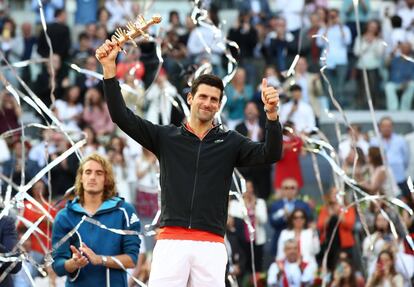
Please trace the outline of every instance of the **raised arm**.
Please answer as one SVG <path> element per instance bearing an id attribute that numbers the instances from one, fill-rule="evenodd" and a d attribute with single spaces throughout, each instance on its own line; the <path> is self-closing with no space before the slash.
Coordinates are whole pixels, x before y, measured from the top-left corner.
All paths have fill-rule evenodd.
<path id="1" fill-rule="evenodd" d="M 104 74 L 104 93 L 112 121 L 118 125 L 124 132 L 143 146 L 157 155 L 156 144 L 158 129 L 159 128 L 150 122 L 141 118 L 128 109 L 122 96 L 119 84 L 115 77 L 116 75 L 116 64 L 115 60 L 121 48 L 114 42 L 107 40 L 107 41 L 96 50 L 96 54 L 99 61 L 102 65 Z"/>

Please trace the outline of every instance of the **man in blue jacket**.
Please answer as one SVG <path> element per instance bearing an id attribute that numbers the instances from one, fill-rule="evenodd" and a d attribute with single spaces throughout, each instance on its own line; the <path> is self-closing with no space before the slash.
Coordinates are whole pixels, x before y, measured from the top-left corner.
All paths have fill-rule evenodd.
<path id="1" fill-rule="evenodd" d="M 60 276 L 67 276 L 66 286 L 118 286 L 127 287 L 127 277 L 123 268 L 132 268 L 136 265 L 140 244 L 138 233 L 140 229 L 140 223 L 133 207 L 122 199 L 115 196 L 115 186 L 114 175 L 110 163 L 102 157 L 96 154 L 92 154 L 83 161 L 78 169 L 75 184 L 76 191 L 78 196 L 57 214 L 53 227 L 52 241 L 54 249 L 53 256 L 54 262 L 52 266 L 55 272 Z M 84 216 L 96 221 L 85 221 L 81 224 L 76 233 L 67 240 L 59 241 L 73 229 L 77 226 Z M 107 229 L 108 228 L 127 231 L 115 233 Z M 92 223 L 97 221 L 107 228 Z"/>
<path id="2" fill-rule="evenodd" d="M 273 87 L 268 87 L 265 78 L 262 83 L 262 98 L 267 117 L 265 143 L 254 142 L 235 131 L 226 131 L 214 123 L 214 117 L 220 107 L 224 87 L 221 79 L 213 75 L 201 75 L 192 83 L 191 91 L 187 96 L 187 102 L 190 106 L 190 119 L 180 127 L 156 125 L 139 117 L 126 107 L 121 94 L 119 84 L 115 78 L 116 72 L 115 59 L 121 48 L 115 43 L 108 40 L 95 52 L 104 70 L 104 90 L 112 120 L 132 138 L 156 155 L 160 163 L 161 207 L 160 230 L 153 254 L 149 286 L 154 287 L 179 287 L 186 286 L 209 287 L 224 287 L 227 254 L 224 243 L 224 237 L 227 218 L 228 199 L 233 170 L 236 167 L 270 164 L 280 159 L 282 147 L 282 135 L 277 110 L 279 99 L 277 91 Z"/>

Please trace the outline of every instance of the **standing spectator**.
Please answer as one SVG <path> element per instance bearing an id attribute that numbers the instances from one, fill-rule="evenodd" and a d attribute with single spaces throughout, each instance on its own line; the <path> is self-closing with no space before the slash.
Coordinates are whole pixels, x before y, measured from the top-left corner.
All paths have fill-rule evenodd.
<path id="1" fill-rule="evenodd" d="M 309 73 L 319 73 L 320 67 L 320 62 L 321 50 L 317 43 L 317 39 L 312 36 L 317 35 L 317 34 L 321 27 L 325 26 L 325 22 L 322 26 L 319 14 L 315 12 L 310 15 L 310 27 L 306 30 L 303 45 L 303 53 L 306 58 L 309 65 Z M 323 8 L 318 8 L 321 9 Z"/>
<path id="2" fill-rule="evenodd" d="M 106 135 L 110 134 L 115 131 L 115 126 L 112 121 L 109 114 L 108 108 L 102 96 L 102 93 L 96 88 L 90 88 L 86 91 L 85 98 L 85 102 L 83 114 L 83 119 L 85 123 L 92 127 L 97 135 L 98 136 Z"/>
<path id="3" fill-rule="evenodd" d="M 17 243 L 17 233 L 15 223 L 13 218 L 9 216 L 3 216 L 0 220 L 0 253 L 7 253 L 11 252 L 15 253 L 9 257 L 17 257 L 19 254 L 16 252 L 15 247 Z M 22 262 L 14 263 L 15 262 L 5 263 L 0 261 L 0 277 L 4 276 L 5 272 L 9 268 L 12 263 L 15 267 L 11 269 L 9 274 L 5 276 L 4 281 L 0 282 L 2 287 L 12 287 L 14 286 L 11 274 L 15 274 L 20 270 L 22 266 Z M 0 207 L 0 211 L 4 210 Z"/>
<path id="4" fill-rule="evenodd" d="M 90 75 L 79 73 L 77 73 L 75 81 L 75 85 L 79 87 L 81 90 L 80 100 L 82 103 L 85 99 L 85 94 L 87 90 L 91 88 L 95 88 L 97 89 L 102 93 L 103 90 L 102 85 L 102 81 Z M 99 72 L 99 71 L 96 58 L 94 56 L 88 55 L 84 64 L 82 67 L 90 71 L 95 72 Z"/>
<path id="5" fill-rule="evenodd" d="M 247 255 L 246 270 L 252 271 L 251 269 L 252 261 L 250 249 L 250 241 L 254 240 L 254 261 L 257 272 L 263 272 L 263 248 L 266 241 L 266 232 L 265 228 L 268 219 L 266 203 L 263 199 L 257 198 L 254 187 L 253 182 L 247 179 L 246 184 L 246 191 L 243 195 L 244 204 L 247 209 L 247 215 L 255 231 L 252 239 L 247 223 L 243 223 L 243 229 L 244 239 L 242 242 L 242 248 L 244 249 L 244 253 Z M 244 207 L 242 203 L 237 200 L 231 200 L 229 207 L 229 215 L 237 218 L 244 219 L 246 216 L 243 211 Z"/>
<path id="6" fill-rule="evenodd" d="M 389 71 L 390 77 L 385 86 L 386 100 L 386 105 L 388 110 L 411 110 L 412 103 L 414 95 L 414 63 L 406 60 L 403 56 L 410 56 L 412 51 L 410 43 L 406 42 L 402 42 L 398 47 L 391 55 L 389 66 Z M 401 100 L 399 101 L 397 91 L 402 91 Z"/>
<path id="7" fill-rule="evenodd" d="M 244 112 L 245 116 L 245 120 L 241 123 L 236 126 L 235 130 L 241 134 L 249 138 L 255 142 L 264 142 L 264 127 L 260 125 L 259 118 L 259 111 L 256 104 L 252 102 L 247 102 Z M 271 192 L 271 180 L 270 175 L 271 165 L 259 165 L 261 166 L 239 168 L 240 172 L 247 178 L 251 179 L 255 187 L 256 192 L 258 197 L 266 200 L 269 196 Z"/>
<path id="8" fill-rule="evenodd" d="M 111 26 L 109 22 L 110 16 L 111 18 L 111 13 L 105 7 L 104 5 L 97 10 L 97 25 L 107 27 L 108 31 L 114 31 L 115 27 Z"/>
<path id="9" fill-rule="evenodd" d="M 20 120 L 21 114 L 21 109 L 13 96 L 6 90 L 2 90 L 4 91 L 0 91 L 0 134 L 4 133 L 4 132 L 18 128 Z"/>
<path id="10" fill-rule="evenodd" d="M 403 281 L 403 277 L 396 271 L 394 266 L 395 262 L 395 256 L 392 251 L 388 250 L 384 250 L 379 254 L 378 258 L 374 273 L 372 275 L 368 280 L 366 287 L 381 287 L 385 286 L 400 287 L 404 287 Z"/>
<path id="11" fill-rule="evenodd" d="M 142 153 L 137 159 L 136 162 L 137 189 L 136 192 L 136 208 L 140 218 L 147 219 L 152 219 L 156 213 L 159 208 L 158 199 L 159 181 L 158 177 L 159 169 L 159 163 L 155 155 L 147 149 L 143 148 Z"/>
<path id="12" fill-rule="evenodd" d="M 146 106 L 147 104 L 147 110 L 145 114 L 145 118 L 155 124 L 165 125 L 169 125 L 171 123 L 171 119 L 173 108 L 173 104 L 174 98 L 178 93 L 176 88 L 168 79 L 165 70 L 161 69 L 161 70 L 154 82 L 146 92 L 145 101 Z"/>
<path id="13" fill-rule="evenodd" d="M 383 164 L 383 162 L 380 150 L 378 147 L 370 147 L 368 151 L 368 161 L 370 165 L 370 176 L 369 180 L 361 184 L 366 191 L 371 194 L 379 194 L 393 197 L 398 196 L 400 192 L 397 186 L 394 186 L 394 181 L 392 171 L 388 170 L 388 167 Z"/>
<path id="14" fill-rule="evenodd" d="M 284 251 L 286 255 L 286 259 L 279 261 L 273 262 L 270 267 L 268 272 L 267 281 L 268 287 L 290 286 L 293 287 L 307 286 L 312 284 L 314 279 L 314 275 L 317 269 L 317 265 L 313 262 L 307 262 L 300 257 L 298 250 L 298 244 L 294 239 L 290 239 L 285 242 Z"/>
<path id="15" fill-rule="evenodd" d="M 355 239 L 353 235 L 353 231 L 356 220 L 356 213 L 353 207 L 343 210 L 338 201 L 336 188 L 331 188 L 326 197 L 326 204 L 322 206 L 318 219 L 317 226 L 320 236 L 322 246 L 320 255 L 323 255 L 327 249 L 332 236 L 334 237 L 327 258 L 327 269 L 333 272 L 338 261 L 340 253 L 344 253 L 352 260 L 353 249 L 355 245 Z M 335 228 L 339 220 L 339 227 L 334 234 Z"/>
<path id="16" fill-rule="evenodd" d="M 340 22 L 339 13 L 338 9 L 331 9 L 329 12 L 328 22 L 326 27 L 322 27 L 318 32 L 318 35 L 325 36 L 329 41 L 329 46 L 321 37 L 317 38 L 317 42 L 318 46 L 327 50 L 328 48 L 326 57 L 327 75 L 331 82 L 334 92 L 334 94 L 341 105 L 345 107 L 349 107 L 349 105 L 352 101 L 352 99 L 346 97 L 344 93 L 345 83 L 347 77 L 348 67 L 348 54 L 347 50 L 352 41 L 350 29 L 345 25 Z"/>
<path id="17" fill-rule="evenodd" d="M 295 45 L 295 38 L 293 34 L 287 30 L 286 25 L 286 21 L 284 18 L 280 18 L 272 17 L 269 22 L 270 30 L 266 37 L 265 42 L 267 58 L 268 62 L 276 67 L 278 71 L 283 71 L 287 70 L 289 64 L 297 52 L 297 45 Z M 290 50 L 294 50 L 292 58 L 292 51 Z"/>
<path id="18" fill-rule="evenodd" d="M 35 50 L 36 50 L 35 47 L 37 43 L 37 38 L 33 33 L 32 24 L 29 22 L 24 22 L 21 26 L 21 34 L 20 41 L 22 41 L 23 49 L 21 57 L 21 60 L 28 60 L 32 58 Z M 22 70 L 22 80 L 26 83 L 31 87 L 32 85 L 32 78 L 31 67 L 29 66 L 27 67 L 23 67 Z"/>
<path id="19" fill-rule="evenodd" d="M 356 62 L 357 72 L 358 92 L 358 96 L 356 99 L 358 108 L 366 109 L 368 107 L 363 74 L 363 69 L 367 70 L 369 89 L 372 95 L 373 102 L 375 107 L 378 108 L 383 106 L 383 95 L 381 91 L 379 83 L 381 83 L 380 69 L 382 68 L 385 51 L 383 40 L 380 35 L 380 23 L 376 20 L 370 20 L 367 24 L 364 33 L 361 38 L 357 37 L 353 49 L 354 53 L 357 58 L 357 64 Z"/>
<path id="20" fill-rule="evenodd" d="M 20 185 L 22 180 L 22 169 L 24 166 L 24 170 L 25 180 L 21 183 L 25 184 L 29 182 L 40 170 L 40 168 L 35 161 L 30 160 L 27 156 L 28 151 L 30 146 L 27 141 L 24 142 L 25 148 L 23 149 L 21 140 L 17 138 L 12 145 L 12 155 L 9 160 L 4 162 L 3 167 L 3 174 L 11 179 L 14 184 Z M 15 190 L 13 188 L 13 195 L 15 194 Z M 23 159 L 25 162 L 23 167 Z M 25 153 L 23 156 L 23 151 Z"/>
<path id="21" fill-rule="evenodd" d="M 132 268 L 136 265 L 140 244 L 140 239 L 136 234 L 128 235 L 121 235 L 113 233 L 92 224 L 82 224 L 77 232 L 79 236 L 73 235 L 52 253 L 54 261 L 52 266 L 58 276 L 67 276 L 67 286 L 106 286 L 106 285 L 127 287 L 127 275 L 117 262 L 121 263 L 125 268 Z M 60 241 L 76 225 L 81 221 L 84 216 L 88 216 L 110 228 L 140 232 L 140 222 L 133 207 L 120 198 L 115 196 L 115 188 L 114 176 L 110 163 L 101 156 L 94 154 L 84 159 L 77 172 L 75 184 L 77 196 L 74 200 L 69 202 L 65 208 L 59 212 L 54 222 L 52 240 L 53 245 Z M 112 257 L 116 258 L 116 261 Z"/>
<path id="22" fill-rule="evenodd" d="M 283 230 L 287 228 L 288 224 L 288 219 L 291 213 L 296 209 L 300 209 L 304 210 L 309 220 L 312 220 L 312 212 L 308 204 L 301 200 L 297 198 L 298 192 L 298 185 L 297 181 L 293 178 L 287 178 L 282 182 L 280 199 L 272 202 L 268 209 L 269 211 L 269 220 L 270 224 L 274 231 L 272 239 L 271 247 L 271 255 L 275 257 L 277 253 L 277 244 L 280 234 Z"/>
<path id="23" fill-rule="evenodd" d="M 302 148 L 303 144 L 302 139 L 296 135 L 295 131 L 295 127 L 293 123 L 288 121 L 284 124 L 283 133 L 283 150 L 282 157 L 280 161 L 276 163 L 275 168 L 273 179 L 274 187 L 279 194 L 279 192 L 285 179 L 290 178 L 294 178 L 298 185 L 298 189 L 301 189 L 303 186 L 303 181 L 301 168 L 300 161 L 300 156 L 303 152 Z"/>
<path id="24" fill-rule="evenodd" d="M 142 80 L 143 77 L 145 73 L 145 69 L 144 64 L 140 61 L 141 53 L 139 48 L 131 48 L 129 52 L 125 57 L 121 57 L 120 61 L 117 65 L 117 72 L 116 77 L 119 79 L 125 79 L 125 75 L 128 73 L 134 75 L 136 79 Z"/>
<path id="25" fill-rule="evenodd" d="M 275 0 L 277 6 L 276 9 L 277 12 L 280 12 L 280 16 L 286 20 L 286 26 L 287 30 L 293 34 L 296 39 L 300 37 L 299 33 L 300 29 L 304 26 L 304 16 L 305 0 L 298 0 L 294 1 L 286 0 Z"/>
<path id="26" fill-rule="evenodd" d="M 124 25 L 127 21 L 131 20 L 134 16 L 132 12 L 132 1 L 128 0 L 108 0 L 106 1 L 105 2 L 105 8 L 110 12 L 109 27 L 115 28 Z"/>
<path id="27" fill-rule="evenodd" d="M 314 262 L 316 265 L 316 256 L 320 250 L 320 244 L 318 235 L 316 230 L 309 226 L 309 221 L 305 211 L 301 209 L 295 209 L 290 215 L 288 221 L 288 228 L 283 230 L 280 235 L 278 242 L 278 251 L 276 259 L 281 260 L 285 259 L 286 255 L 283 247 L 287 240 L 293 239 L 297 242 L 299 255 L 304 261 L 309 262 Z"/>
<path id="28" fill-rule="evenodd" d="M 103 156 L 104 155 L 106 154 L 105 148 L 100 144 L 97 138 L 97 136 L 94 130 L 94 129 L 89 126 L 84 126 L 83 131 L 85 134 L 87 142 L 86 143 L 84 147 L 83 145 L 83 153 L 86 157 L 87 156 L 93 153 L 97 153 Z"/>
<path id="29" fill-rule="evenodd" d="M 344 0 L 342 3 L 341 16 L 344 21 L 349 28 L 352 36 L 352 44 L 357 35 L 357 24 L 354 3 L 356 3 L 351 0 Z M 362 30 L 364 30 L 366 25 L 370 18 L 371 6 L 371 0 L 360 0 L 357 5 L 358 13 L 358 19 Z"/>
<path id="30" fill-rule="evenodd" d="M 46 23 L 50 23 L 54 21 L 57 10 L 60 10 L 65 8 L 65 0 L 41 0 L 45 18 L 46 22 Z M 32 0 L 31 3 L 31 7 L 36 13 L 36 24 L 41 24 L 39 5 L 38 0 Z"/>
<path id="31" fill-rule="evenodd" d="M 34 184 L 29 193 L 50 215 L 51 217 L 47 216 L 38 226 L 38 228 L 43 234 L 35 230 L 31 235 L 29 239 L 31 248 L 30 255 L 32 259 L 34 259 L 37 264 L 43 264 L 45 255 L 51 248 L 51 243 L 50 239 L 52 231 L 52 220 L 56 215 L 56 209 L 47 202 L 47 195 L 46 184 L 41 180 L 40 180 Z M 28 201 L 24 200 L 24 208 L 22 217 L 34 224 L 38 219 L 44 215 L 44 212 Z M 50 278 L 54 280 L 56 276 L 53 271 L 48 268 L 47 267 Z M 32 268 L 31 272 L 32 278 L 36 277 L 38 273 L 36 268 Z M 24 224 L 24 222 L 20 222 L 20 224 Z M 25 227 L 30 228 L 30 225 Z"/>
<path id="32" fill-rule="evenodd" d="M 11 18 L 6 18 L 3 23 L 2 31 L 0 29 L 0 50 L 5 58 L 9 63 L 13 63 L 20 60 L 23 52 L 23 42 L 19 40 L 16 34 L 16 25 L 15 21 Z M 4 73 L 7 80 L 14 85 L 17 85 L 17 81 L 16 78 L 10 69 L 4 69 L 1 73 Z M 0 65 L 6 65 L 5 61 L 0 60 Z M 0 90 L 3 85 L 1 81 L 0 83 Z M 17 71 L 19 75 L 19 70 L 17 70 Z"/>
<path id="33" fill-rule="evenodd" d="M 58 54 L 63 62 L 67 61 L 69 58 L 69 54 L 71 46 L 71 39 L 70 30 L 67 24 L 67 15 L 64 9 L 57 9 L 55 12 L 55 19 L 53 23 L 48 24 L 47 28 L 47 32 L 50 38 L 53 50 L 53 53 Z M 49 58 L 49 47 L 47 43 L 44 31 L 42 30 L 39 36 L 38 41 L 38 48 L 37 50 L 40 55 L 45 58 Z"/>
<path id="34" fill-rule="evenodd" d="M 294 125 L 297 132 L 300 133 L 307 133 L 311 132 L 316 125 L 315 115 L 313 111 L 311 106 L 302 99 L 302 88 L 297 84 L 291 86 L 289 90 L 291 100 L 287 103 L 281 105 L 280 112 L 280 120 L 282 124 L 286 123 L 287 121 L 291 121 Z"/>
<path id="35" fill-rule="evenodd" d="M 321 97 L 323 93 L 322 84 L 319 75 L 315 73 L 310 73 L 308 70 L 308 65 L 307 61 L 305 57 L 300 57 L 295 68 L 295 72 L 292 78 L 293 81 L 302 88 L 302 97 L 303 101 L 311 106 L 317 120 L 321 115 L 322 109 L 321 101 L 322 103 Z M 286 80 L 284 85 L 286 90 L 290 89 L 287 87 L 291 82 L 290 80 Z"/>
<path id="36" fill-rule="evenodd" d="M 244 109 L 248 101 L 252 100 L 253 94 L 253 87 L 246 82 L 246 72 L 244 68 L 239 67 L 236 72 L 236 73 L 231 82 L 225 89 L 226 94 L 227 98 L 227 102 L 225 108 L 228 114 L 228 125 L 229 129 L 235 129 L 236 125 L 243 121 L 244 117 Z"/>
<path id="37" fill-rule="evenodd" d="M 238 9 L 241 13 L 245 13 L 253 15 L 252 16 L 252 24 L 254 25 L 260 22 L 266 22 L 266 21 L 269 17 L 271 13 L 268 1 L 266 0 L 260 0 L 254 1 L 246 0 L 245 0 L 238 1 L 239 5 Z"/>
<path id="38" fill-rule="evenodd" d="M 351 128 L 347 128 L 347 134 L 343 140 L 339 143 L 338 152 L 339 157 L 342 162 L 346 159 L 350 152 L 353 147 L 354 146 L 358 147 L 362 150 L 364 155 L 366 156 L 368 155 L 369 143 L 361 129 L 361 126 L 357 124 L 351 124 Z"/>
<path id="39" fill-rule="evenodd" d="M 246 80 L 250 85 L 255 85 L 255 78 L 256 72 L 255 67 L 253 62 L 254 56 L 254 50 L 257 44 L 258 40 L 258 34 L 256 28 L 251 23 L 251 18 L 250 14 L 239 14 L 237 24 L 229 30 L 228 39 L 236 42 L 240 49 L 239 59 L 238 60 L 240 65 L 245 68 L 247 76 Z"/>
<path id="40" fill-rule="evenodd" d="M 343 162 L 342 168 L 349 177 L 354 179 L 358 182 L 364 182 L 368 180 L 370 176 L 368 166 L 366 160 L 366 158 L 361 148 L 357 147 L 354 148 L 356 149 L 351 148 L 348 154 L 345 158 Z M 355 161 L 355 157 L 357 157 L 356 165 L 354 165 Z"/>
<path id="41" fill-rule="evenodd" d="M 66 91 L 64 99 L 57 99 L 55 103 L 55 107 L 54 111 L 57 118 L 63 123 L 63 127 L 67 131 L 73 131 L 77 132 L 80 131 L 80 126 L 79 128 L 80 121 L 82 117 L 83 107 L 79 101 L 80 95 L 80 88 L 77 86 L 70 86 Z"/>
<path id="42" fill-rule="evenodd" d="M 413 29 L 414 27 L 414 1 L 412 0 L 405 0 L 405 7 L 402 8 L 398 10 L 397 14 L 400 16 L 403 22 L 402 23 L 402 27 L 407 30 Z"/>
<path id="43" fill-rule="evenodd" d="M 78 37 L 78 47 L 76 47 L 72 53 L 71 57 L 73 62 L 79 66 L 84 66 L 89 56 L 93 56 L 94 52 L 92 48 L 92 42 L 89 36 L 86 32 L 81 32 Z"/>
<path id="44" fill-rule="evenodd" d="M 240 219 L 233 217 L 229 215 L 227 221 L 225 242 L 228 253 L 229 258 L 228 263 L 228 275 L 236 279 L 238 283 L 238 286 L 242 286 L 242 279 L 245 273 L 246 261 L 246 256 L 245 252 L 242 247 L 241 248 L 243 239 L 240 235 L 240 230 L 237 229 L 238 225 L 243 224 Z M 231 287 L 231 283 L 226 280 L 226 287 Z"/>
<path id="45" fill-rule="evenodd" d="M 97 0 L 76 0 L 76 1 L 75 24 L 83 26 L 90 23 L 95 23 L 97 20 L 97 14 L 96 12 L 98 8 L 99 1 Z"/>
<path id="46" fill-rule="evenodd" d="M 370 141 L 371 146 L 379 146 L 379 141 L 381 141 L 385 154 L 387 161 L 387 163 L 391 169 L 393 176 L 401 191 L 403 196 L 407 197 L 411 196 L 408 186 L 406 182 L 407 177 L 406 172 L 408 165 L 409 155 L 408 146 L 405 140 L 402 136 L 398 135 L 393 132 L 393 122 L 391 118 L 386 116 L 381 119 L 379 123 L 379 128 L 381 135 L 381 139 L 374 138 Z"/>

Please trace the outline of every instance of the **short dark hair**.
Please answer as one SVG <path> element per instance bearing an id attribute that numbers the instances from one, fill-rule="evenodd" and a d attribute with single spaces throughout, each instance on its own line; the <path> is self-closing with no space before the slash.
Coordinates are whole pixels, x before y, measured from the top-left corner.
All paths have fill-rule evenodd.
<path id="1" fill-rule="evenodd" d="M 402 18 L 400 16 L 396 15 L 395 15 L 391 17 L 391 20 L 392 28 L 401 28 L 402 26 Z"/>
<path id="2" fill-rule="evenodd" d="M 298 91 L 302 91 L 302 90 L 301 86 L 300 86 L 296 84 L 292 85 L 289 89 L 290 92 Z"/>
<path id="3" fill-rule="evenodd" d="M 222 79 L 214 75 L 210 74 L 203 74 L 196 78 L 193 82 L 191 88 L 191 93 L 194 97 L 198 89 L 198 87 L 202 84 L 204 84 L 218 88 L 220 91 L 220 101 L 222 100 L 224 87 Z"/>
<path id="4" fill-rule="evenodd" d="M 63 9 L 56 9 L 54 13 L 54 17 L 56 18 L 60 16 L 61 14 L 65 13 L 65 10 Z"/>
<path id="5" fill-rule="evenodd" d="M 85 32 L 81 32 L 78 37 L 78 41 L 80 42 L 80 41 L 85 39 L 88 40 L 90 39 L 89 35 Z"/>

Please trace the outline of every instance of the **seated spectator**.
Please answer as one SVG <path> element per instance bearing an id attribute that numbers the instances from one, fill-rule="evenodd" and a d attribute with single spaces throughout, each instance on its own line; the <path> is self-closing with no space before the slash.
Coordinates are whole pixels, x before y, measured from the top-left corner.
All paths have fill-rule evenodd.
<path id="1" fill-rule="evenodd" d="M 381 287 L 385 286 L 402 287 L 404 286 L 403 281 L 403 277 L 396 271 L 394 266 L 395 264 L 395 256 L 392 251 L 388 250 L 383 250 L 378 256 L 377 262 L 375 266 L 375 270 L 368 280 L 366 287 Z"/>
<path id="2" fill-rule="evenodd" d="M 246 191 L 243 195 L 244 205 L 237 200 L 231 200 L 229 207 L 229 215 L 241 219 L 245 219 L 244 208 L 245 206 L 247 209 L 247 215 L 255 231 L 252 239 L 251 231 L 246 223 L 243 224 L 243 228 L 244 240 L 242 240 L 242 247 L 247 258 L 245 269 L 251 272 L 252 259 L 250 249 L 250 243 L 251 239 L 254 241 L 254 261 L 257 272 L 262 272 L 263 264 L 263 248 L 266 241 L 266 231 L 265 227 L 267 223 L 268 219 L 266 203 L 263 199 L 257 198 L 252 180 L 246 180 Z"/>
<path id="3" fill-rule="evenodd" d="M 355 239 L 353 233 L 354 227 L 356 220 L 356 210 L 352 207 L 344 210 L 338 200 L 338 193 L 336 188 L 331 188 L 329 192 L 326 196 L 326 200 L 320 211 L 317 223 L 317 227 L 320 234 L 321 247 L 321 251 L 320 255 L 324 255 L 327 250 L 330 241 L 332 240 L 332 244 L 331 244 L 327 259 L 327 267 L 329 271 L 333 272 L 337 264 L 340 253 L 345 253 L 352 260 L 353 249 L 355 245 Z M 339 227 L 337 230 L 336 227 L 339 220 Z"/>
<path id="4" fill-rule="evenodd" d="M 298 245 L 298 249 L 299 255 L 304 261 L 309 262 L 314 262 L 316 265 L 316 256 L 320 251 L 320 244 L 318 235 L 316 230 L 309 226 L 308 218 L 304 210 L 300 209 L 295 209 L 290 215 L 288 221 L 288 228 L 283 230 L 280 235 L 278 242 L 278 251 L 276 259 L 281 260 L 285 259 L 286 255 L 283 247 L 286 241 L 292 239 L 296 241 Z"/>
<path id="5" fill-rule="evenodd" d="M 356 271 L 354 266 L 353 266 L 352 262 L 346 259 L 341 259 L 338 264 L 333 275 L 333 279 L 329 286 L 330 287 L 364 287 L 365 285 L 364 278 Z"/>
<path id="6" fill-rule="evenodd" d="M 287 123 L 285 122 L 290 121 L 295 125 L 295 130 L 299 133 L 307 133 L 311 132 L 314 127 L 316 127 L 315 115 L 313 111 L 311 106 L 305 102 L 302 98 L 302 88 L 298 85 L 292 85 L 290 88 L 290 101 L 282 105 L 280 109 L 279 117 L 282 124 Z"/>
<path id="7" fill-rule="evenodd" d="M 102 94 L 97 88 L 91 88 L 86 91 L 85 97 L 85 102 L 83 114 L 83 119 L 86 124 L 92 127 L 97 136 L 108 135 L 115 131 L 115 126 L 110 117 L 109 113 L 108 108 L 102 96 Z"/>
<path id="8" fill-rule="evenodd" d="M 247 102 L 251 100 L 253 96 L 253 87 L 246 82 L 246 72 L 244 68 L 239 67 L 230 84 L 226 86 L 225 91 L 227 98 L 227 102 L 225 106 L 225 110 L 228 114 L 228 125 L 229 129 L 234 129 L 236 125 L 243 121 L 244 117 L 244 109 Z"/>
<path id="9" fill-rule="evenodd" d="M 269 213 L 269 220 L 270 224 L 274 231 L 271 243 L 271 255 L 276 257 L 277 251 L 277 244 L 280 234 L 283 230 L 287 228 L 288 224 L 288 219 L 293 210 L 299 208 L 304 210 L 309 220 L 313 220 L 312 216 L 312 212 L 308 204 L 301 200 L 297 198 L 298 192 L 298 185 L 297 181 L 293 178 L 287 178 L 282 182 L 281 189 L 280 199 L 277 200 L 271 203 L 268 209 Z"/>
<path id="10" fill-rule="evenodd" d="M 355 149 L 351 149 L 343 162 L 342 168 L 349 177 L 354 179 L 358 182 L 364 182 L 369 180 L 370 175 L 369 168 L 367 163 L 366 158 L 361 148 L 357 147 Z M 357 156 L 356 163 L 355 165 L 355 159 Z"/>
<path id="11" fill-rule="evenodd" d="M 295 287 L 306 286 L 312 284 L 314 279 L 315 273 L 317 269 L 317 265 L 313 262 L 307 262 L 300 257 L 298 250 L 298 244 L 294 239 L 290 239 L 285 242 L 284 249 L 284 253 L 286 254 L 286 258 L 283 260 L 277 260 L 271 264 L 268 272 L 267 281 L 268 287 L 289 286 Z"/>
<path id="12" fill-rule="evenodd" d="M 410 43 L 406 42 L 400 44 L 398 48 L 392 52 L 389 67 L 389 71 L 390 77 L 385 86 L 387 110 L 411 110 L 412 103 L 414 95 L 414 63 L 406 60 L 403 56 L 410 56 L 412 51 Z M 398 94 L 399 90 L 402 93 L 400 101 L 398 98 Z"/>

